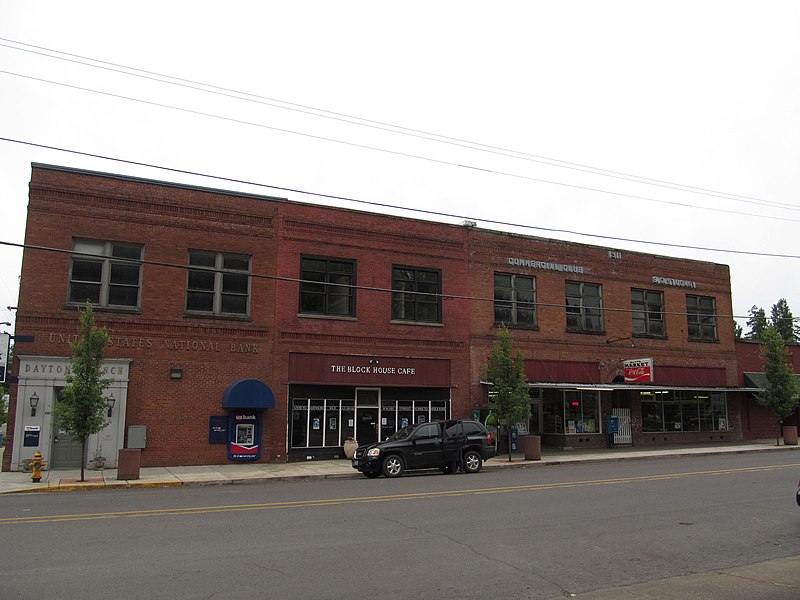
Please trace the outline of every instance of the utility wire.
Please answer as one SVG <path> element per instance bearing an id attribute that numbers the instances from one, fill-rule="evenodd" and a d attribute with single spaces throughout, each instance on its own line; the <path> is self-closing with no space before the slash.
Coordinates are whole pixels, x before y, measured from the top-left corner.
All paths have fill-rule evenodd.
<path id="1" fill-rule="evenodd" d="M 504 148 L 500 147 L 363 118 L 241 91 L 128 66 L 7 39 L 0 37 L 0 41 L 27 47 L 23 48 L 0 43 L 2 47 L 95 68 L 203 92 L 333 120 L 426 140 L 562 168 L 690 193 L 789 210 L 800 210 L 795 205 L 713 190 L 620 172 Z M 29 48 L 45 51 L 40 52 Z"/>
<path id="2" fill-rule="evenodd" d="M 770 220 L 789 222 L 800 222 L 800 220 L 717 208 L 699 206 L 675 201 L 663 200 L 555 181 L 457 163 L 451 161 L 422 156 L 343 140 L 276 127 L 254 122 L 176 106 L 64 83 L 12 72 L 0 69 L 0 73 L 35 81 L 138 103 L 216 119 L 304 137 L 418 160 L 479 171 L 502 176 L 548 184 L 586 191 L 686 208 L 737 215 Z"/>
<path id="3" fill-rule="evenodd" d="M 385 208 L 397 209 L 410 212 L 463 220 L 478 221 L 484 223 L 555 233 L 567 234 L 619 242 L 626 242 L 650 245 L 742 255 L 798 259 L 800 255 L 771 253 L 695 246 L 594 234 L 568 230 L 529 225 L 414 208 L 347 197 L 261 183 L 163 166 L 67 149 L 8 138 L 0 136 L 0 141 L 14 143 L 88 157 L 182 174 L 201 177 L 238 184 L 296 193 L 311 196 Z"/>
<path id="4" fill-rule="evenodd" d="M 345 288 L 355 290 L 386 293 L 399 292 L 393 288 L 324 282 L 299 278 L 253 273 L 247 273 L 248 277 L 279 282 L 320 285 L 328 287 Z M 224 270 L 169 262 L 140 259 L 118 258 L 114 257 L 114 262 L 140 266 L 145 265 L 176 269 L 187 271 L 191 270 L 223 273 Z M 100 257 L 96 254 L 60 248 L 30 244 L 4 241 L 0 240 L 0 245 L 38 251 L 69 255 L 75 257 L 83 257 L 95 259 L 101 258 L 106 259 L 111 257 Z M 435 298 L 446 301 L 451 300 L 461 300 L 494 303 L 496 298 L 491 297 L 425 292 L 405 292 L 415 296 Z M 535 302 L 533 304 L 537 309 L 542 307 L 555 308 L 577 308 L 566 304 Z M 633 313 L 642 311 L 625 308 L 617 308 L 601 307 L 600 312 L 621 313 Z M 684 316 L 695 313 L 662 310 L 659 314 Z M 743 319 L 748 317 L 715 313 L 714 317 L 721 318 Z"/>

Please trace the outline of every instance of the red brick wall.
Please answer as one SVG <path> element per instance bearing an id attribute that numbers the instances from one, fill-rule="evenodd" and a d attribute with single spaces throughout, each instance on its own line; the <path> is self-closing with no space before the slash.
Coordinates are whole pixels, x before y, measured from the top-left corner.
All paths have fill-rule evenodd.
<path id="1" fill-rule="evenodd" d="M 601 383 L 611 383 L 615 375 L 622 375 L 623 360 L 638 358 L 653 358 L 656 372 L 660 366 L 723 369 L 727 386 L 738 385 L 732 319 L 722 315 L 732 315 L 729 272 L 727 266 L 624 251 L 616 258 L 610 258 L 609 249 L 546 239 L 522 237 L 498 232 L 473 231 L 470 237 L 470 270 L 471 294 L 486 300 L 473 302 L 470 309 L 473 394 L 482 394 L 477 383 L 480 367 L 484 365 L 496 333 L 492 301 L 494 272 L 508 272 L 535 276 L 538 308 L 538 330 L 510 329 L 515 347 L 523 352 L 525 359 L 599 363 Z M 566 331 L 565 284 L 567 280 L 602 284 L 605 331 L 601 334 L 570 333 Z M 632 337 L 631 288 L 658 290 L 664 293 L 666 334 L 664 339 Z M 686 293 L 716 297 L 718 343 L 689 342 L 687 334 Z M 507 264 L 510 257 L 586 267 L 584 274 L 576 274 Z M 654 276 L 696 281 L 697 289 L 677 288 L 651 283 Z"/>
<path id="2" fill-rule="evenodd" d="M 741 393 L 737 395 L 742 406 L 742 427 L 744 439 L 764 439 L 782 436 L 778 422 L 770 409 L 762 406 L 757 402 L 753 393 Z M 763 373 L 763 367 L 760 355 L 760 346 L 758 342 L 741 340 L 736 342 L 736 348 L 739 371 L 739 385 L 745 386 L 744 373 L 747 372 Z M 800 347 L 796 344 L 788 344 L 795 373 L 800 373 Z M 783 423 L 797 425 L 800 421 L 800 408 Z"/>
<path id="3" fill-rule="evenodd" d="M 275 224 L 280 203 L 227 194 L 43 168 L 34 168 L 31 180 L 26 244 L 66 250 L 67 254 L 28 249 L 24 254 L 16 332 L 21 335 L 33 335 L 34 342 L 17 342 L 16 355 L 71 356 L 66 337 L 77 333 L 78 317 L 76 308 L 66 306 L 72 237 L 140 243 L 144 245 L 144 260 L 186 266 L 190 248 L 251 255 L 253 274 L 275 275 Z M 258 378 L 269 382 L 275 288 L 274 278 L 252 278 L 250 319 L 244 321 L 184 316 L 186 277 L 184 269 L 148 264 L 143 267 L 140 312 L 120 312 L 94 308 L 98 324 L 108 328 L 113 342 L 106 352 L 107 358 L 131 358 L 126 424 L 148 426 L 148 446 L 142 453 L 142 465 L 225 463 L 226 446 L 208 444 L 209 415 L 225 413 L 219 404 L 227 384 L 241 378 Z M 183 368 L 182 380 L 170 380 L 170 367 Z M 266 437 L 267 452 L 274 452 L 275 437 Z"/>

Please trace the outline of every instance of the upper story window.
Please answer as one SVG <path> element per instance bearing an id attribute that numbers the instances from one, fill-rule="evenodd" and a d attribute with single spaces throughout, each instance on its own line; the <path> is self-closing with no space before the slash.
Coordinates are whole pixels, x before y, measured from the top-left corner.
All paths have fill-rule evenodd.
<path id="1" fill-rule="evenodd" d="M 571 332 L 588 333 L 599 333 L 604 331 L 602 300 L 602 286 L 598 284 L 566 281 L 566 308 L 567 330 Z"/>
<path id="2" fill-rule="evenodd" d="M 138 308 L 140 299 L 142 246 L 134 244 L 93 240 L 75 239 L 73 243 L 73 251 L 80 254 L 72 255 L 69 291 L 69 303 L 80 304 L 88 301 L 97 306 L 111 308 Z"/>
<path id="3" fill-rule="evenodd" d="M 302 256 L 300 267 L 300 288 L 299 313 L 351 317 L 355 317 L 356 283 L 356 263 L 352 260 L 320 257 Z"/>
<path id="4" fill-rule="evenodd" d="M 688 336 L 690 340 L 709 341 L 717 341 L 716 309 L 714 297 L 710 297 L 687 295 L 686 298 L 687 304 Z"/>
<path id="5" fill-rule="evenodd" d="M 203 313 L 211 315 L 233 315 L 240 316 L 249 314 L 249 296 L 251 261 L 250 256 L 202 251 L 190 251 L 187 281 L 186 311 L 194 313 Z"/>
<path id="6" fill-rule="evenodd" d="M 633 331 L 633 335 L 654 336 L 659 336 L 663 337 L 665 334 L 664 315 L 664 307 L 663 292 L 639 289 L 631 289 L 631 303 Z"/>
<path id="7" fill-rule="evenodd" d="M 392 320 L 441 323 L 441 271 L 402 266 L 393 266 L 392 277 Z"/>
<path id="8" fill-rule="evenodd" d="M 535 277 L 504 273 L 494 273 L 494 317 L 495 323 L 528 328 L 536 328 L 535 291 Z"/>

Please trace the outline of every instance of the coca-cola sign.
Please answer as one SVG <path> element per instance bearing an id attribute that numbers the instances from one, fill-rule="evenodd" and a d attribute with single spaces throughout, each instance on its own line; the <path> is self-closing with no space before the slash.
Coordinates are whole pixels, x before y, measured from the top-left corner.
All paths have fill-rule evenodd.
<path id="1" fill-rule="evenodd" d="M 645 358 L 643 359 L 637 359 L 627 360 L 623 362 L 624 370 L 624 379 L 626 383 L 632 383 L 653 382 L 653 362 L 652 358 Z"/>

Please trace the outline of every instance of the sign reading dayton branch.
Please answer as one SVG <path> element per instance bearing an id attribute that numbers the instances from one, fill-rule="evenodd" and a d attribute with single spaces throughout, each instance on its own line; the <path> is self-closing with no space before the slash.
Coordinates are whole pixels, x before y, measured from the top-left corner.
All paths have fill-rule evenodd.
<path id="1" fill-rule="evenodd" d="M 653 358 L 644 358 L 642 359 L 625 360 L 623 364 L 624 370 L 624 382 L 631 383 L 654 382 Z"/>

